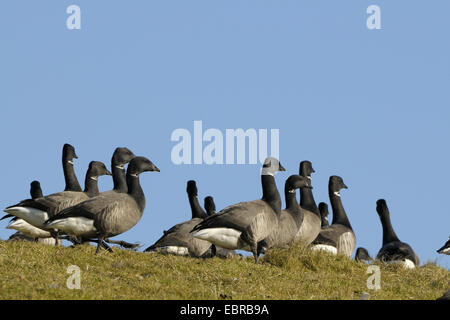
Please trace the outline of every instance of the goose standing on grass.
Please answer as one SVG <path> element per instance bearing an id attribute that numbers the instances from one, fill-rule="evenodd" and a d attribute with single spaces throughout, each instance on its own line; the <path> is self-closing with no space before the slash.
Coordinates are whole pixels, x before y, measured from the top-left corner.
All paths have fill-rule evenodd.
<path id="1" fill-rule="evenodd" d="M 307 245 L 311 244 L 316 238 L 318 236 L 321 229 L 321 219 L 320 212 L 317 206 L 313 196 L 312 189 L 307 187 L 301 187 L 300 190 L 300 206 L 304 211 L 304 216 L 302 224 L 296 237 L 296 239 L 302 242 Z M 315 172 L 310 161 L 303 161 L 300 163 L 299 174 L 302 176 L 310 180 L 311 182 L 311 174 Z"/>
<path id="2" fill-rule="evenodd" d="M 418 256 L 408 244 L 400 241 L 395 232 L 391 223 L 390 214 L 385 200 L 383 199 L 378 200 L 376 209 L 378 214 L 379 215 L 383 230 L 383 244 L 377 255 L 376 259 L 387 262 L 401 262 L 405 268 L 412 269 L 419 265 L 420 262 Z"/>
<path id="3" fill-rule="evenodd" d="M 190 220 L 180 223 L 165 231 L 163 236 L 151 246 L 144 251 L 149 252 L 155 252 L 153 251 L 178 255 L 188 255 L 192 257 L 201 257 L 212 247 L 210 242 L 194 238 L 190 232 L 193 228 L 207 217 L 207 215 L 200 205 L 198 199 L 198 191 L 195 180 L 188 181 L 186 190 L 191 208 L 192 217 Z M 215 206 L 212 197 L 208 197 L 208 200 L 205 199 L 205 204 L 208 208 L 209 212 L 215 211 Z"/>
<path id="4" fill-rule="evenodd" d="M 330 252 L 334 254 L 343 254 L 349 257 L 352 255 L 356 245 L 356 238 L 343 206 L 341 198 L 340 190 L 348 188 L 344 183 L 341 177 L 337 176 L 331 176 L 329 180 L 329 195 L 333 213 L 333 219 L 331 225 L 321 230 L 319 235 L 312 244 L 312 250 L 322 250 Z"/>
<path id="5" fill-rule="evenodd" d="M 86 174 L 85 184 L 85 188 L 84 192 L 78 191 L 65 191 L 34 199 L 25 200 L 18 204 L 7 208 L 4 211 L 8 213 L 24 220 L 34 226 L 45 230 L 50 231 L 45 225 L 45 221 L 50 217 L 53 217 L 63 210 L 95 196 L 99 194 L 98 185 L 98 177 L 105 175 L 112 175 L 103 163 L 98 161 L 92 161 Z"/>
<path id="6" fill-rule="evenodd" d="M 372 262 L 373 260 L 370 256 L 368 250 L 362 247 L 358 247 L 356 251 L 355 258 L 356 261 L 366 263 L 366 264 Z"/>
<path id="7" fill-rule="evenodd" d="M 440 254 L 443 254 L 450 255 L 450 240 L 449 240 L 444 244 L 445 245 L 436 251 Z"/>
<path id="8" fill-rule="evenodd" d="M 281 212 L 280 218 L 278 224 L 278 228 L 268 237 L 264 241 L 265 245 L 268 249 L 273 248 L 284 248 L 293 242 L 302 224 L 304 217 L 304 213 L 297 201 L 296 194 L 296 190 L 300 188 L 312 188 L 310 184 L 310 180 L 300 175 L 292 175 L 286 180 L 284 189 L 285 195 L 286 209 Z"/>
<path id="9" fill-rule="evenodd" d="M 192 230 L 194 238 L 208 241 L 217 246 L 232 250 L 236 249 L 240 249 L 252 252 L 256 263 L 258 260 L 259 254 L 265 250 L 261 242 L 273 232 L 277 228 L 278 222 L 281 212 L 281 199 L 276 184 L 274 176 L 278 171 L 286 171 L 275 157 L 267 157 L 264 162 L 261 173 L 261 178 L 263 193 L 262 199 L 247 202 L 243 202 L 229 206 L 217 213 L 205 219 Z"/>
<path id="10" fill-rule="evenodd" d="M 144 157 L 136 157 L 131 160 L 128 166 L 126 177 L 128 189 L 128 193 L 110 193 L 98 196 L 78 204 L 63 211 L 57 216 L 51 217 L 47 222 L 45 227 L 60 230 L 69 235 L 86 239 L 97 239 L 97 246 L 96 255 L 103 248 L 111 252 L 113 250 L 102 240 L 124 233 L 136 225 L 141 218 L 145 208 L 146 202 L 145 195 L 140 184 L 139 175 L 144 172 L 158 172 L 160 171 L 151 161 Z"/>

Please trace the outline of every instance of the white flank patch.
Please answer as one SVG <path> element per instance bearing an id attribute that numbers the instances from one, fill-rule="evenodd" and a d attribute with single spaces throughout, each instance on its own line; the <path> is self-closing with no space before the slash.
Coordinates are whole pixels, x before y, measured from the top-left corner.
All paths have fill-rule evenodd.
<path id="1" fill-rule="evenodd" d="M 38 241 L 38 243 L 46 245 L 55 245 L 55 239 L 53 238 L 40 238 Z M 58 244 L 61 244 L 61 240 L 59 240 Z"/>
<path id="2" fill-rule="evenodd" d="M 448 255 L 450 255 L 450 247 L 448 247 L 444 249 L 439 252 L 440 253 Z"/>
<path id="3" fill-rule="evenodd" d="M 18 231 L 30 237 L 35 238 L 47 238 L 51 236 L 49 232 L 35 227 L 24 220 L 22 219 L 18 219 L 10 223 L 7 227 L 7 229 L 13 229 Z"/>
<path id="4" fill-rule="evenodd" d="M 40 228 L 44 227 L 44 222 L 48 219 L 48 215 L 47 212 L 38 209 L 26 207 L 11 207 L 13 208 L 5 209 L 4 211 L 9 214 L 13 215 L 19 218 L 24 220 L 30 224 L 36 227 Z"/>
<path id="5" fill-rule="evenodd" d="M 239 249 L 238 246 L 239 240 L 241 233 L 240 231 L 230 228 L 209 228 L 207 229 L 203 229 L 193 234 L 193 237 L 199 239 L 208 241 L 216 245 L 224 248 L 233 250 L 235 249 Z"/>
<path id="6" fill-rule="evenodd" d="M 402 261 L 404 268 L 410 269 L 414 269 L 415 267 L 415 266 L 414 262 L 408 259 L 405 259 L 405 261 Z"/>
<path id="7" fill-rule="evenodd" d="M 400 263 L 406 269 L 414 269 L 415 267 L 415 266 L 414 262 L 408 259 L 404 259 L 406 260 L 399 260 L 389 261 L 386 263 L 391 264 Z"/>
<path id="8" fill-rule="evenodd" d="M 337 248 L 334 247 L 334 246 L 322 244 L 316 244 L 318 245 L 313 245 L 311 248 L 311 250 L 318 251 L 324 251 L 330 253 L 334 255 L 337 255 Z"/>
<path id="9" fill-rule="evenodd" d="M 50 228 L 60 230 L 70 235 L 78 236 L 82 236 L 86 235 L 88 236 L 97 231 L 94 225 L 94 220 L 83 217 L 69 217 L 71 218 L 60 219 L 52 222 L 46 227 Z"/>
<path id="10" fill-rule="evenodd" d="M 185 256 L 189 254 L 188 249 L 187 247 L 171 246 L 166 246 L 164 247 L 159 247 L 154 250 L 161 253 L 162 253 L 178 255 Z"/>

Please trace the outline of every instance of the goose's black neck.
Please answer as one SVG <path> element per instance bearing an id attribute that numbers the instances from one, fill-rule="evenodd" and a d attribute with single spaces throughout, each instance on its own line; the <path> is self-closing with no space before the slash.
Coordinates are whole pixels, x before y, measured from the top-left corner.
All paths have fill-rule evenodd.
<path id="1" fill-rule="evenodd" d="M 201 218 L 203 219 L 207 217 L 206 213 L 200 205 L 198 200 L 198 196 L 194 194 L 189 194 L 188 196 L 192 214 L 192 219 L 197 218 Z"/>
<path id="2" fill-rule="evenodd" d="M 310 211 L 314 213 L 318 216 L 320 217 L 320 212 L 315 201 L 311 188 L 302 187 L 301 189 L 300 187 L 300 206 L 304 209 Z M 310 178 L 306 177 L 304 177 L 308 179 Z"/>
<path id="3" fill-rule="evenodd" d="M 111 164 L 113 178 L 114 188 L 115 191 L 121 193 L 126 193 L 128 192 L 128 188 L 126 179 L 126 175 L 124 166 L 119 163 L 113 157 Z"/>
<path id="4" fill-rule="evenodd" d="M 296 196 L 296 189 L 290 187 L 290 186 L 286 184 L 285 187 L 285 196 L 286 210 L 290 211 L 292 210 L 296 210 L 300 209 Z"/>
<path id="5" fill-rule="evenodd" d="M 30 194 L 32 199 L 35 199 L 43 197 L 42 189 L 39 187 L 35 188 L 33 188 L 30 190 Z"/>
<path id="6" fill-rule="evenodd" d="M 128 193 L 136 202 L 139 208 L 141 213 L 143 213 L 145 208 L 146 202 L 145 196 L 141 186 L 139 176 L 140 175 L 127 173 L 126 177 L 128 189 Z"/>
<path id="7" fill-rule="evenodd" d="M 335 190 L 331 188 L 329 188 L 329 195 L 332 208 L 333 212 L 333 217 L 332 224 L 340 224 L 352 229 L 351 225 L 346 214 L 344 207 L 343 208 L 341 197 L 335 194 Z"/>
<path id="8" fill-rule="evenodd" d="M 266 201 L 272 208 L 278 216 L 279 215 L 281 214 L 281 200 L 276 184 L 274 177 L 274 176 L 266 174 L 262 174 L 261 177 L 262 184 L 263 194 L 262 200 Z"/>
<path id="9" fill-rule="evenodd" d="M 89 171 L 87 175 L 86 174 L 85 184 L 85 188 L 84 192 L 90 197 L 93 197 L 98 195 L 99 194 L 98 183 L 98 177 L 95 177 L 90 174 L 89 175 Z"/>
<path id="10" fill-rule="evenodd" d="M 70 163 L 68 159 L 66 159 L 63 155 L 63 168 L 66 186 L 64 191 L 82 191 L 82 189 L 75 174 L 73 163 Z"/>
<path id="11" fill-rule="evenodd" d="M 390 242 L 396 241 L 400 241 L 395 232 L 392 226 L 389 213 L 388 212 L 383 210 L 380 215 L 380 219 L 382 224 L 383 230 L 383 245 L 384 245 Z"/>

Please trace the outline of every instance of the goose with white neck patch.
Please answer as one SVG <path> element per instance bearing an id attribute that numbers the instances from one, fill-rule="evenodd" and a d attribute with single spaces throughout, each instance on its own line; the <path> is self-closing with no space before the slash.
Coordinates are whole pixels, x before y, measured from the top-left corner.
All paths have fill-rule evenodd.
<path id="1" fill-rule="evenodd" d="M 307 245 L 311 244 L 316 238 L 318 236 L 321 229 L 321 219 L 320 212 L 317 206 L 313 196 L 312 189 L 307 187 L 301 187 L 300 190 L 300 206 L 303 210 L 304 216 L 302 224 L 296 236 L 296 241 L 300 241 Z M 311 182 L 311 174 L 315 172 L 310 161 L 303 161 L 300 163 L 299 174 L 302 176 L 310 180 Z"/>
<path id="2" fill-rule="evenodd" d="M 264 162 L 261 173 L 261 180 L 263 192 L 262 199 L 246 202 L 238 203 L 227 207 L 215 214 L 207 218 L 192 230 L 194 237 L 200 239 L 208 241 L 217 246 L 233 250 L 240 249 L 252 252 L 256 263 L 261 252 L 265 250 L 261 245 L 262 240 L 269 236 L 277 227 L 279 218 L 281 213 L 281 199 L 275 181 L 274 175 L 279 171 L 286 171 L 276 158 L 268 157 Z"/>
<path id="3" fill-rule="evenodd" d="M 178 224 L 174 226 L 167 231 L 164 231 L 164 235 L 151 246 L 144 251 L 149 252 L 158 252 L 179 255 L 188 255 L 192 257 L 202 257 L 211 247 L 211 243 L 207 241 L 194 238 L 190 232 L 193 228 L 207 217 L 207 215 L 200 205 L 198 199 L 198 191 L 196 183 L 194 180 L 188 180 L 186 190 L 188 197 L 192 216 L 190 220 Z M 211 196 L 205 202 L 211 212 L 214 203 Z"/>
<path id="4" fill-rule="evenodd" d="M 146 202 L 145 195 L 140 184 L 139 175 L 144 172 L 158 172 L 160 171 L 151 161 L 144 157 L 135 157 L 130 162 L 127 169 L 126 178 L 128 189 L 128 193 L 111 193 L 104 195 L 100 195 L 65 210 L 58 215 L 49 219 L 46 223 L 45 227 L 60 230 L 69 235 L 89 239 L 97 238 L 97 246 L 96 255 L 103 248 L 109 251 L 113 251 L 103 240 L 120 234 L 126 232 L 137 224 L 141 218 L 145 208 Z"/>
<path id="5" fill-rule="evenodd" d="M 342 254 L 350 257 L 355 249 L 356 243 L 356 238 L 343 206 L 342 203 L 340 191 L 347 188 L 340 176 L 331 176 L 329 180 L 329 195 L 333 213 L 333 217 L 332 224 L 321 230 L 318 237 L 313 241 L 311 249 L 316 250 L 321 250 L 336 254 Z"/>
<path id="6" fill-rule="evenodd" d="M 97 177 L 105 175 L 112 175 L 103 163 L 98 161 L 92 161 L 89 165 L 89 169 L 87 170 L 85 182 L 85 189 L 83 192 L 79 191 L 65 191 L 34 199 L 25 200 L 18 204 L 7 208 L 4 211 L 8 213 L 24 220 L 34 226 L 49 231 L 49 230 L 45 225 L 45 220 L 58 214 L 63 210 L 95 196 L 99 194 Z"/>
<path id="7" fill-rule="evenodd" d="M 417 255 L 411 247 L 406 243 L 400 241 L 395 232 L 391 223 L 390 214 L 385 200 L 383 199 L 378 200 L 376 209 L 382 225 L 383 231 L 383 244 L 377 255 L 376 259 L 379 260 L 390 263 L 395 262 L 401 262 L 405 268 L 412 269 L 419 265 L 420 261 Z"/>

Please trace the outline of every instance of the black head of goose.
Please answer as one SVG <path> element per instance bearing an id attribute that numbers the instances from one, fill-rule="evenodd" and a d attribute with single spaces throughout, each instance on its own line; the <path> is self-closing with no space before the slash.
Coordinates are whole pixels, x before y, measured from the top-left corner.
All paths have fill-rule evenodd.
<path id="1" fill-rule="evenodd" d="M 66 186 L 64 190 L 67 191 L 76 191 L 81 192 L 82 190 L 74 171 L 74 164 L 73 160 L 79 158 L 76 154 L 75 149 L 72 145 L 66 143 L 63 147 L 62 157 L 62 161 L 65 180 Z"/>
<path id="2" fill-rule="evenodd" d="M 61 211 L 79 203 L 92 197 L 98 195 L 98 177 L 104 175 L 111 175 L 111 174 L 103 163 L 98 161 L 92 161 L 89 165 L 89 169 L 87 170 L 85 182 L 85 189 L 83 192 L 71 191 L 65 191 L 34 199 L 25 200 L 18 204 L 7 208 L 4 211 L 8 213 L 24 220 L 36 227 L 46 229 L 45 222 L 48 218 L 58 214 Z"/>
<path id="3" fill-rule="evenodd" d="M 449 240 L 444 244 L 445 245 L 436 251 L 440 254 L 443 254 L 450 255 L 450 240 Z"/>
<path id="4" fill-rule="evenodd" d="M 262 248 L 258 245 L 277 228 L 278 221 L 281 213 L 281 199 L 276 184 L 274 176 L 278 171 L 286 171 L 276 158 L 270 157 L 265 159 L 261 172 L 261 179 L 263 195 L 261 200 L 257 200 L 235 204 L 227 207 L 215 214 L 205 219 L 192 230 L 194 237 L 200 239 L 208 241 L 215 245 L 228 249 L 240 249 L 252 252 L 256 263 Z"/>
<path id="5" fill-rule="evenodd" d="M 402 262 L 405 268 L 414 268 L 419 265 L 420 262 L 418 256 L 408 244 L 400 241 L 395 232 L 391 223 L 390 214 L 386 201 L 383 199 L 378 200 L 376 209 L 382 225 L 383 231 L 383 239 L 382 246 L 378 253 L 376 259 L 387 262 Z"/>
<path id="6" fill-rule="evenodd" d="M 210 216 L 216 213 L 216 208 L 214 200 L 212 196 L 206 196 L 204 200 L 204 207 L 206 211 L 206 215 L 209 216 Z"/>
<path id="7" fill-rule="evenodd" d="M 356 251 L 355 258 L 356 261 L 365 263 L 369 263 L 374 260 L 370 257 L 368 250 L 362 247 L 358 247 Z"/>
<path id="8" fill-rule="evenodd" d="M 313 196 L 312 189 L 305 187 L 300 188 L 300 205 L 304 212 L 304 216 L 302 224 L 296 237 L 296 239 L 308 245 L 317 237 L 320 231 L 321 227 L 321 219 L 320 212 L 317 206 Z M 311 175 L 315 172 L 310 161 L 301 161 L 299 168 L 299 174 L 304 177 L 311 181 Z"/>
<path id="9" fill-rule="evenodd" d="M 284 191 L 285 195 L 286 209 L 282 211 L 278 223 L 278 227 L 264 240 L 262 245 L 265 249 L 274 248 L 280 248 L 285 247 L 294 241 L 302 224 L 304 216 L 304 210 L 301 209 L 296 197 L 296 190 L 300 188 L 313 188 L 310 184 L 310 180 L 300 175 L 291 175 L 286 181 Z"/>
<path id="10" fill-rule="evenodd" d="M 320 203 L 319 204 L 319 209 L 321 217 L 321 228 L 324 228 L 328 226 L 329 224 L 328 215 L 329 217 L 329 211 L 328 206 L 326 203 L 322 202 Z"/>
<path id="11" fill-rule="evenodd" d="M 128 189 L 128 193 L 110 193 L 98 196 L 78 204 L 63 211 L 57 216 L 52 217 L 47 222 L 45 227 L 60 230 L 65 233 L 72 236 L 84 238 L 96 238 L 98 244 L 96 253 L 98 253 L 102 247 L 110 251 L 109 247 L 103 240 L 107 238 L 115 236 L 127 231 L 137 224 L 141 218 L 145 208 L 146 202 L 145 195 L 140 184 L 139 175 L 144 172 L 161 172 L 151 161 L 144 157 L 135 157 L 130 162 L 127 170 L 126 177 Z"/>
<path id="12" fill-rule="evenodd" d="M 331 225 L 321 230 L 317 238 L 313 242 L 312 250 L 322 250 L 330 252 L 334 254 L 343 254 L 349 257 L 352 255 L 356 245 L 356 238 L 343 206 L 340 191 L 343 189 L 347 189 L 347 187 L 344 183 L 342 178 L 338 176 L 331 176 L 329 180 L 329 186 L 328 188 L 330 200 L 333 212 L 333 219 Z"/>
<path id="13" fill-rule="evenodd" d="M 31 199 L 34 199 L 43 197 L 43 194 L 42 189 L 40 183 L 41 182 L 34 180 L 36 181 L 32 181 L 30 185 L 30 193 Z"/>

